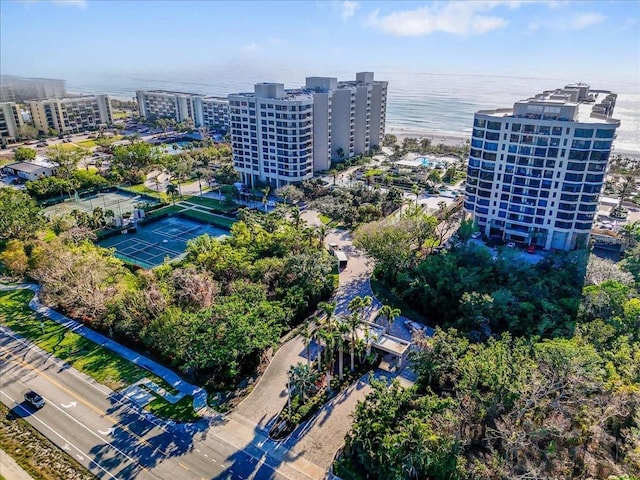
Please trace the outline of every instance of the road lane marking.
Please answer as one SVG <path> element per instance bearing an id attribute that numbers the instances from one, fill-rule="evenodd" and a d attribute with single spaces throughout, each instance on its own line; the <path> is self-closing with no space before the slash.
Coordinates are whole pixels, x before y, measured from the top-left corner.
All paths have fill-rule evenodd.
<path id="1" fill-rule="evenodd" d="M 180 462 L 178 462 L 178 466 L 179 465 L 184 469 L 188 471 L 190 470 L 187 466 Z"/>
<path id="2" fill-rule="evenodd" d="M 73 401 L 66 405 L 61 403 L 61 406 L 66 409 L 70 408 L 75 407 L 77 406 L 77 402 Z"/>
<path id="3" fill-rule="evenodd" d="M 154 446 L 134 432 L 129 429 L 126 425 L 121 423 L 91 403 L 83 399 L 77 395 L 71 390 L 64 386 L 36 367 L 26 362 L 19 359 L 8 358 L 7 361 L 17 363 L 25 368 L 33 371 L 44 378 L 51 383 L 75 398 L 81 403 L 112 423 L 113 425 L 121 428 L 134 437 L 141 443 L 150 448 L 156 449 L 165 457 L 169 456 L 163 451 Z M 61 409 L 53 403 L 52 403 L 56 408 Z M 68 414 L 68 412 L 61 410 L 62 411 Z"/>
<path id="4" fill-rule="evenodd" d="M 27 350 L 43 358 L 45 363 L 48 361 L 61 368 L 66 370 L 72 375 L 84 383 L 106 395 L 110 395 L 115 392 L 101 385 L 92 379 L 89 380 L 81 375 L 73 367 L 69 368 L 69 364 L 59 359 L 52 354 L 41 351 L 40 347 L 17 336 L 8 328 L 0 326 L 0 333 L 4 334 L 23 346 Z M 159 428 L 167 433 L 171 433 L 163 424 L 148 418 L 139 411 L 131 407 L 127 402 L 120 400 L 116 400 L 113 406 L 120 406 Z M 11 356 L 11 353 L 6 354 Z"/>
<path id="5" fill-rule="evenodd" d="M 13 399 L 3 391 L 0 389 L 0 393 L 16 404 L 17 407 L 21 409 L 31 418 L 38 421 L 42 424 L 61 439 L 65 444 L 68 448 L 73 448 L 79 452 L 83 453 L 80 449 L 71 443 L 67 440 L 59 433 L 45 422 L 39 418 L 39 416 L 28 411 L 21 405 L 17 401 Z M 90 460 L 90 465 L 93 464 L 97 466 L 101 470 L 107 474 L 111 478 L 117 480 L 117 478 L 101 465 L 94 460 Z"/>

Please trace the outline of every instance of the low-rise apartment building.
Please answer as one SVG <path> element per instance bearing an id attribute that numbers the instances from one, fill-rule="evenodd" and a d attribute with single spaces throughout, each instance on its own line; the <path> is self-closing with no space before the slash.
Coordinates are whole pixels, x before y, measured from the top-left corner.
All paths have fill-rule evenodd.
<path id="1" fill-rule="evenodd" d="M 105 95 L 90 95 L 60 99 L 34 100 L 27 101 L 34 126 L 40 131 L 46 133 L 51 129 L 59 133 L 75 133 L 85 130 L 93 130 L 105 126 L 113 125 L 113 115 L 109 97 Z"/>
<path id="2" fill-rule="evenodd" d="M 8 101 L 17 101 L 19 102 L 36 99 L 65 98 L 67 94 L 66 91 L 66 81 L 58 79 L 20 77 L 11 75 L 2 75 L 0 78 L 0 95 Z"/>
<path id="3" fill-rule="evenodd" d="M 5 148 L 8 143 L 16 140 L 19 134 L 19 128 L 23 126 L 23 121 L 21 113 L 16 103 L 12 102 L 0 103 L 0 148 Z"/>

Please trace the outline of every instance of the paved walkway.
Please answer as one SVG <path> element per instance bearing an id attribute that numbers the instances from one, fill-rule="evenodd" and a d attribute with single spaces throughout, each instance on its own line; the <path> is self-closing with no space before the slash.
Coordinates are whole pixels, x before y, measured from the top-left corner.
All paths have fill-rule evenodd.
<path id="1" fill-rule="evenodd" d="M 158 393 L 164 392 L 168 401 L 174 403 L 186 395 L 193 395 L 193 407 L 196 412 L 207 407 L 207 394 L 205 390 L 186 382 L 171 370 L 144 356 L 84 326 L 80 323 L 67 317 L 52 309 L 41 304 L 37 296 L 40 286 L 33 284 L 20 284 L 16 285 L 0 285 L 0 291 L 28 289 L 34 292 L 34 296 L 28 305 L 31 309 L 58 323 L 68 329 L 113 352 L 160 377 L 181 394 L 171 396 L 157 385 L 153 384 Z M 147 380 L 147 385 L 152 382 Z"/>
<path id="2" fill-rule="evenodd" d="M 308 421 L 298 427 L 283 443 L 288 450 L 325 469 L 330 467 L 337 451 L 343 446 L 345 436 L 350 429 L 353 421 L 351 416 L 358 402 L 363 400 L 371 390 L 367 373 L 357 382 L 324 405 L 319 412 Z M 302 336 L 296 336 L 279 349 L 259 381 L 252 391 L 235 409 L 231 417 L 247 425 L 253 425 L 255 429 L 266 435 L 270 427 L 286 403 L 287 373 L 290 366 L 300 362 L 306 362 L 306 351 Z M 374 319 L 377 312 L 382 305 L 373 296 L 369 280 L 372 270 L 372 263 L 352 245 L 352 236 L 349 231 L 331 230 L 325 240 L 325 244 L 336 243 L 349 255 L 348 267 L 339 275 L 339 287 L 334 296 L 337 303 L 337 314 L 347 313 L 348 302 L 356 295 L 373 297 L 373 305 L 364 313 L 367 318 Z M 411 369 L 405 368 L 399 372 L 390 373 L 377 371 L 375 375 L 390 378 L 398 377 L 403 385 L 411 385 L 414 381 Z M 406 328 L 403 321 L 404 317 L 399 317 L 392 326 L 391 334 L 407 340 L 411 340 L 411 334 Z M 301 216 L 308 224 L 317 226 L 321 224 L 314 210 L 305 210 Z M 312 342 L 311 359 L 315 358 L 315 347 Z"/>
<path id="3" fill-rule="evenodd" d="M 18 465 L 7 453 L 0 449 L 0 474 L 7 480 L 33 480 L 33 478 Z"/>

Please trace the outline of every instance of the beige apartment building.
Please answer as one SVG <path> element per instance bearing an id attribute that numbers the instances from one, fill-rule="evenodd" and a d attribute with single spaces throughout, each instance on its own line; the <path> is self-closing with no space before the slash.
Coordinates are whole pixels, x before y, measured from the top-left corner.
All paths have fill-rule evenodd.
<path id="1" fill-rule="evenodd" d="M 94 130 L 103 126 L 109 126 L 113 124 L 113 116 L 109 97 L 105 95 L 92 95 L 61 99 L 33 100 L 27 101 L 34 125 L 38 130 L 45 133 L 52 129 L 59 133 L 74 133 L 86 130 Z"/>
<path id="2" fill-rule="evenodd" d="M 201 94 L 159 90 L 143 91 L 139 90 L 136 94 L 140 116 L 145 119 L 170 118 L 180 123 L 190 118 L 196 128 L 205 127 L 227 131 L 229 127 L 229 101 L 223 97 L 206 96 Z"/>
<path id="3" fill-rule="evenodd" d="M 13 102 L 5 102 L 0 104 L 0 148 L 5 148 L 8 143 L 15 141 L 18 136 L 18 129 L 23 126 L 23 120 L 18 106 Z"/>

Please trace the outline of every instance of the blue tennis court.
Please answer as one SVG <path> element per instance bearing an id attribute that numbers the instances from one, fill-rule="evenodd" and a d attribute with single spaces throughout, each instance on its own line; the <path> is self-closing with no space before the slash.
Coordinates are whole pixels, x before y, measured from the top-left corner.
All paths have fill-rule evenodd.
<path id="1" fill-rule="evenodd" d="M 152 268 L 161 264 L 168 260 L 172 260 L 185 253 L 187 242 L 191 239 L 206 234 L 216 238 L 222 238 L 228 235 L 228 231 L 181 217 L 175 216 L 158 220 L 153 222 L 138 226 L 135 232 L 124 233 L 113 236 L 97 242 L 99 246 L 106 248 L 115 248 L 115 256 L 127 262 L 145 268 Z"/>

